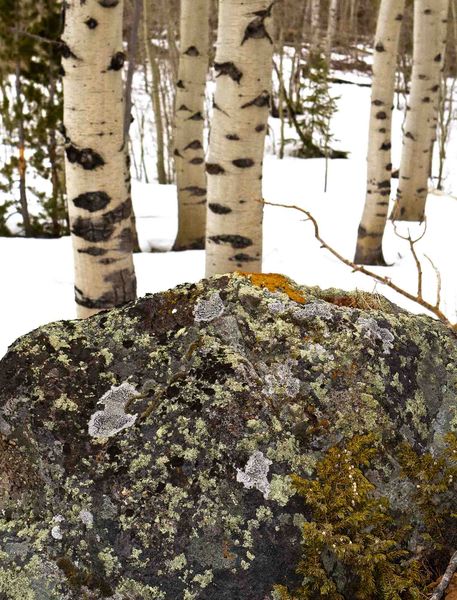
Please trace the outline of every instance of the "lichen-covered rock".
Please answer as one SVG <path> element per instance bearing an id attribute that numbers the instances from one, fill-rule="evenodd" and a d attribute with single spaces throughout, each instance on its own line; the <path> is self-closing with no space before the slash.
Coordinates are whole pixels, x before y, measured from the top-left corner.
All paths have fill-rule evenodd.
<path id="1" fill-rule="evenodd" d="M 411 316 L 380 297 L 299 287 L 282 277 L 233 274 L 214 278 L 146 297 L 130 305 L 82 321 L 51 323 L 16 341 L 0 364 L 0 598 L 11 600 L 91 599 L 136 600 L 263 600 L 276 598 L 275 584 L 293 587 L 301 582 L 295 571 L 301 555 L 301 525 L 307 516 L 290 476 L 313 477 L 315 465 L 328 449 L 357 435 L 375 432 L 385 455 L 368 475 L 376 488 L 411 525 L 409 548 L 427 547 L 414 501 L 414 485 L 401 477 L 396 450 L 402 441 L 418 452 L 441 453 L 446 433 L 457 430 L 457 345 L 455 336 L 442 325 L 424 316 Z"/>

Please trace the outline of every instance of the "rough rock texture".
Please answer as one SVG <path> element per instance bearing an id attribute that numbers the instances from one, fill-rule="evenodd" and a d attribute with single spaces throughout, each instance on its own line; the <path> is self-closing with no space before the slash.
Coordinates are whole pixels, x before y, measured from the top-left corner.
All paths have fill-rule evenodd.
<path id="1" fill-rule="evenodd" d="M 444 433 L 457 430 L 457 339 L 442 325 L 426 317 L 410 315 L 377 296 L 302 288 L 278 276 L 231 275 L 214 278 L 143 298 L 136 303 L 80 321 L 49 324 L 16 341 L 0 364 L 0 599 L 37 600 L 94 598 L 188 600 L 262 600 L 274 598 L 273 584 L 299 584 L 295 570 L 299 557 L 303 503 L 293 488 L 289 475 L 312 476 L 316 462 L 328 448 L 354 435 L 374 431 L 382 438 L 387 458 L 371 475 L 380 493 L 388 496 L 394 508 L 404 512 L 410 508 L 410 486 L 400 481 L 395 456 L 396 444 L 405 440 L 419 451 L 442 449 Z"/>

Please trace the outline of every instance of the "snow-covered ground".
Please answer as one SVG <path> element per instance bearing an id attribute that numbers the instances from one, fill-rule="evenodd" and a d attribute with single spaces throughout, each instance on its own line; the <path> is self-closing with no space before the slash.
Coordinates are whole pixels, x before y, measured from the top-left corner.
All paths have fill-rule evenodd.
<path id="1" fill-rule="evenodd" d="M 338 141 L 336 147 L 350 151 L 349 159 L 329 161 L 328 193 L 324 193 L 325 159 L 303 160 L 289 157 L 279 161 L 272 153 L 274 142 L 278 140 L 279 121 L 270 119 L 269 153 L 264 162 L 264 197 L 267 202 L 297 205 L 308 208 L 319 221 L 322 237 L 348 258 L 353 258 L 357 229 L 364 201 L 368 117 L 370 102 L 370 89 L 354 85 L 334 85 L 333 92 L 339 96 L 339 111 L 334 120 L 332 129 Z M 31 240 L 15 238 L 0 238 L 0 279 L 4 282 L 0 305 L 0 357 L 17 337 L 49 321 L 74 318 L 71 242 L 69 238 L 54 240 Z M 304 222 L 304 215 L 294 210 L 266 206 L 264 224 L 264 271 L 285 273 L 301 284 L 381 292 L 398 304 L 416 312 L 422 312 L 419 307 L 360 273 L 354 273 L 321 248 L 314 238 L 311 225 Z M 174 252 L 148 252 L 151 248 L 165 250 L 170 249 L 176 230 L 176 191 L 174 186 L 162 186 L 134 181 L 132 190 L 140 240 L 143 252 L 135 256 L 139 295 L 164 290 L 182 282 L 196 281 L 204 276 L 204 255 L 202 251 Z M 450 319 L 457 321 L 457 281 L 455 263 L 457 256 L 457 237 L 454 232 L 457 221 L 457 200 L 450 195 L 430 193 L 428 201 L 426 234 L 417 246 L 419 255 L 428 255 L 441 273 L 443 308 Z M 392 267 L 375 269 L 414 294 L 417 284 L 417 271 L 407 243 L 396 236 L 389 223 L 385 241 L 385 254 Z M 436 275 L 428 260 L 423 258 L 425 298 L 433 302 L 436 291 Z M 393 163 L 398 166 L 400 154 L 402 114 L 396 112 L 394 120 Z M 446 191 L 457 193 L 457 171 L 450 160 L 447 166 Z M 448 147 L 448 156 L 457 156 L 457 127 Z M 418 235 L 421 229 L 417 224 L 409 227 L 412 235 Z M 408 228 L 404 223 L 400 231 L 405 234 Z"/>

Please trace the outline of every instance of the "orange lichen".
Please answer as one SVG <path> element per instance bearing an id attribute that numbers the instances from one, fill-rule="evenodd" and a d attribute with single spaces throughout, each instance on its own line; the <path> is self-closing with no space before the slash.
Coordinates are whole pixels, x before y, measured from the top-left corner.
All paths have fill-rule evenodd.
<path id="1" fill-rule="evenodd" d="M 239 274 L 249 278 L 253 285 L 267 289 L 271 292 L 275 292 L 277 291 L 284 292 L 291 300 L 302 304 L 306 302 L 305 298 L 302 294 L 292 283 L 288 278 L 280 274 L 271 273 L 269 274 L 257 273 L 239 272 Z"/>

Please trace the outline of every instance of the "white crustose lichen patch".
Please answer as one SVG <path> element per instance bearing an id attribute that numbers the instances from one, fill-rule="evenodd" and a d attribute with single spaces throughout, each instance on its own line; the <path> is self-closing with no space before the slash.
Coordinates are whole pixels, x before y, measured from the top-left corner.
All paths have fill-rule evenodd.
<path id="1" fill-rule="evenodd" d="M 94 521 L 93 515 L 91 512 L 86 509 L 82 509 L 79 513 L 79 517 L 86 527 L 90 529 L 93 525 L 93 519 Z"/>
<path id="2" fill-rule="evenodd" d="M 63 538 L 63 533 L 60 527 L 60 524 L 64 521 L 64 517 L 61 515 L 57 515 L 53 517 L 53 522 L 56 524 L 52 526 L 51 532 L 51 536 L 56 540 L 62 540 Z"/>
<path id="3" fill-rule="evenodd" d="M 267 478 L 269 468 L 272 463 L 272 461 L 266 458 L 261 451 L 255 451 L 249 459 L 244 470 L 240 469 L 237 469 L 237 481 L 243 484 L 245 488 L 249 489 L 254 488 L 258 489 L 263 495 L 265 499 L 267 499 L 270 491 L 270 484 Z"/>
<path id="4" fill-rule="evenodd" d="M 207 300 L 203 299 L 198 300 L 194 308 L 194 316 L 196 322 L 209 322 L 221 316 L 224 311 L 224 305 L 218 292 L 214 292 Z"/>
<path id="5" fill-rule="evenodd" d="M 97 411 L 91 416 L 88 426 L 88 431 L 90 436 L 100 438 L 107 437 L 111 437 L 122 430 L 132 426 L 136 422 L 137 415 L 129 414 L 125 412 L 125 407 L 130 400 L 137 395 L 136 389 L 129 383 L 125 382 L 118 386 L 114 386 L 99 399 L 98 404 L 103 404 L 105 408 L 101 411 Z"/>
<path id="6" fill-rule="evenodd" d="M 393 346 L 394 336 L 387 328 L 380 327 L 376 320 L 372 318 L 366 318 L 360 317 L 357 321 L 357 325 L 359 325 L 364 333 L 364 337 L 373 340 L 381 340 L 383 347 L 383 353 L 388 355 Z"/>

